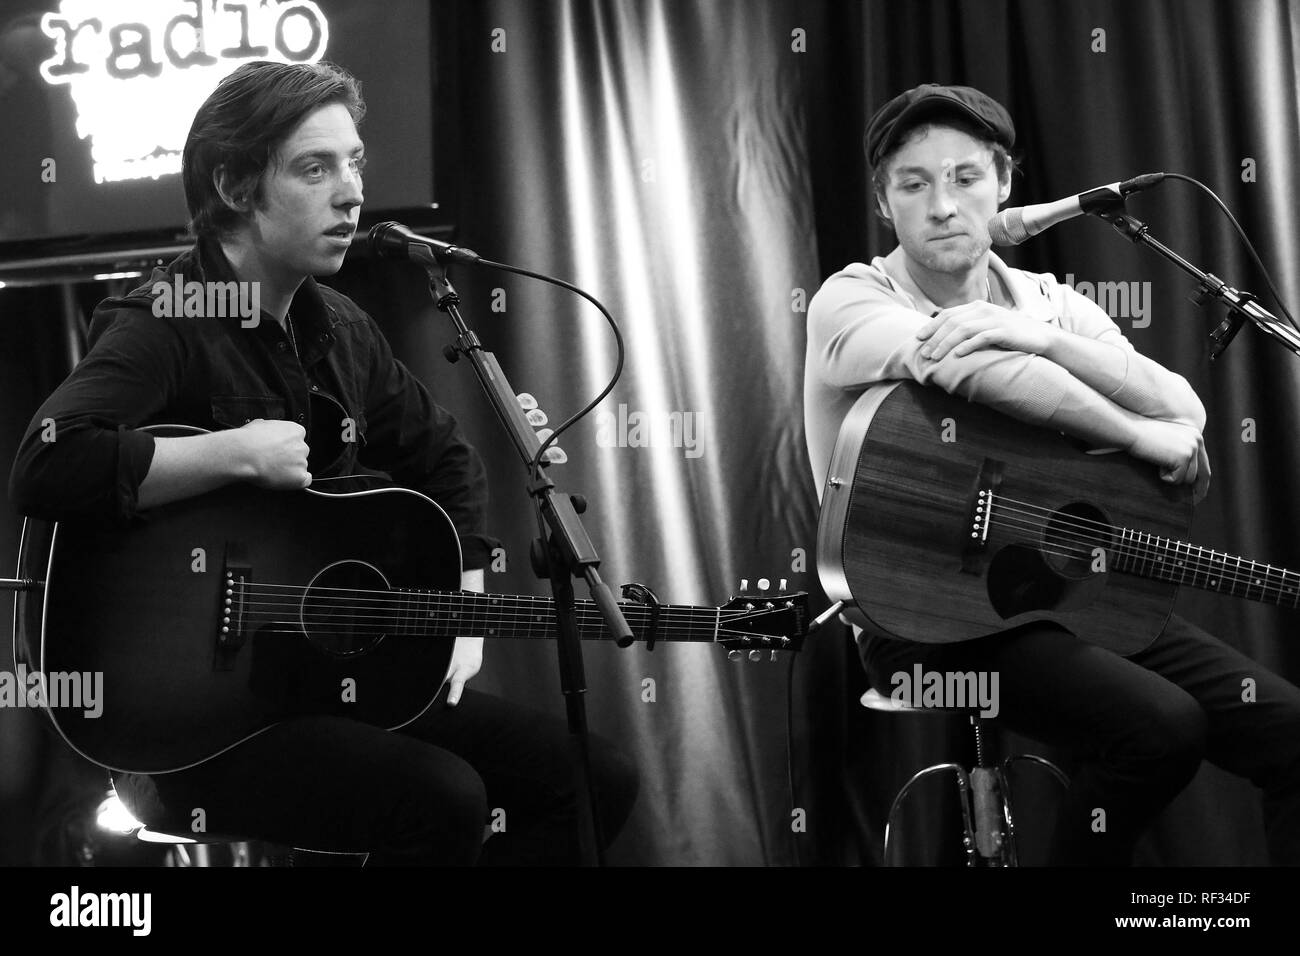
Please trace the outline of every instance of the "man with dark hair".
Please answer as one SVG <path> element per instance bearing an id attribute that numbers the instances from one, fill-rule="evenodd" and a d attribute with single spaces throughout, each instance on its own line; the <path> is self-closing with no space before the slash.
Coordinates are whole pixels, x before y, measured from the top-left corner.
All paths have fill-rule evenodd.
<path id="1" fill-rule="evenodd" d="M 389 473 L 397 484 L 427 494 L 447 511 L 461 539 L 464 589 L 481 591 L 492 540 L 485 532 L 486 489 L 483 465 L 454 420 L 393 355 L 376 323 L 349 299 L 314 280 L 340 269 L 360 217 L 364 147 L 355 126 L 365 112 L 356 80 L 333 65 L 253 62 L 227 76 L 197 112 L 185 147 L 183 179 L 197 244 L 127 296 L 102 302 L 91 320 L 88 355 L 35 414 L 10 476 L 10 496 L 22 512 L 47 519 L 128 522 L 143 510 L 243 480 L 268 489 L 300 490 L 321 477 L 351 474 L 357 463 Z M 290 719 L 193 768 L 159 775 L 115 774 L 118 792 L 134 814 L 148 825 L 188 831 L 194 807 L 204 808 L 208 832 L 228 832 L 311 849 L 369 853 L 377 863 L 472 863 L 577 862 L 579 794 L 574 791 L 564 724 L 464 688 L 482 664 L 482 637 L 456 639 L 444 698 L 395 734 L 349 719 L 325 716 Z M 593 736 L 592 759 L 604 837 L 612 840 L 629 813 L 637 788 L 636 771 L 615 748 Z M 205 287 L 251 286 L 261 310 L 194 318 L 166 298 L 193 281 Z M 138 429 L 151 423 L 195 424 L 211 434 L 164 439 Z M 346 418 L 356 425 L 356 441 L 327 444 L 315 438 Z M 509 826 L 482 844 L 490 807 L 506 811 Z M 53 420 L 58 440 L 41 441 L 44 421 Z M 322 408 L 336 412 L 321 429 Z"/>
<path id="2" fill-rule="evenodd" d="M 1198 501 L 1207 489 L 1210 471 L 1202 435 L 1204 408 L 1186 381 L 1136 352 L 1104 310 L 1051 276 L 1012 269 L 991 251 L 987 223 L 1010 193 L 1015 128 L 1006 110 L 986 94 L 968 87 L 925 84 L 894 97 L 872 117 L 865 136 L 878 213 L 895 229 L 899 245 L 887 256 L 849 266 L 827 279 L 810 304 L 805 377 L 805 422 L 810 459 L 820 496 L 839 427 L 863 388 L 878 382 L 909 379 L 987 405 L 1023 421 L 1056 429 L 1099 446 L 1118 448 L 1158 468 L 1164 481 L 1192 484 Z M 859 632 L 860 652 L 873 687 L 891 687 L 890 674 L 923 670 L 998 673 L 1001 720 L 1018 732 L 1071 749 L 1082 758 L 1058 817 L 1053 859 L 1059 863 L 1128 864 L 1135 842 L 1154 816 L 1187 784 L 1204 758 L 1254 781 L 1265 790 L 1271 852 L 1276 863 L 1300 863 L 1300 690 L 1176 615 L 1149 648 L 1126 659 L 1051 625 L 1030 625 L 964 643 L 933 646 Z M 1256 682 L 1257 699 L 1243 702 L 1242 680 Z"/>

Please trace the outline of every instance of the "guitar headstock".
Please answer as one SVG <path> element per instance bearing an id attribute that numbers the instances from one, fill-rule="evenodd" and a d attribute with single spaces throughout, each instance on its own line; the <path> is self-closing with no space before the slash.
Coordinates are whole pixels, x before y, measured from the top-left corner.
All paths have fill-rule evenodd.
<path id="1" fill-rule="evenodd" d="M 772 592 L 766 578 L 757 580 L 757 590 L 750 592 L 747 579 L 741 581 L 740 594 L 721 606 L 716 642 L 727 648 L 729 660 L 762 660 L 766 650 L 774 660 L 778 651 L 799 651 L 809 628 L 808 597 L 807 592 L 786 592 L 787 581 L 782 578 L 776 591 Z"/>

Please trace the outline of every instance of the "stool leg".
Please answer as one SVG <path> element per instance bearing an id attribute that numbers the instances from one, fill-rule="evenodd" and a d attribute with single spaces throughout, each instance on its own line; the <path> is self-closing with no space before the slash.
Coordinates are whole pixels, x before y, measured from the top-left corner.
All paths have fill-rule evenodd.
<path id="1" fill-rule="evenodd" d="M 1021 760 L 1033 763 L 1049 771 L 1064 788 L 1068 789 L 1069 783 L 1069 778 L 1058 766 L 1045 758 L 1031 754 L 1021 754 L 1006 758 L 1002 763 L 1002 769 L 1004 773 L 1010 765 L 1016 761 Z"/>
<path id="2" fill-rule="evenodd" d="M 1010 783 L 1006 772 L 1011 765 L 1017 761 L 1026 761 L 1048 770 L 1062 787 L 1068 789 L 1069 784 L 1068 777 L 1053 763 L 1045 758 L 1030 754 L 1018 754 L 1004 759 L 998 772 L 998 776 L 1003 795 L 1003 807 L 1006 827 L 1010 866 L 1018 866 L 1018 859 L 1015 841 L 1015 830 L 1012 812 L 1012 796 Z"/>
<path id="3" fill-rule="evenodd" d="M 175 867 L 190 867 L 194 865 L 186 846 L 178 843 L 171 846 L 166 864 Z"/>
<path id="4" fill-rule="evenodd" d="M 996 771 L 1002 807 L 1005 833 L 1004 852 L 1001 858 L 1001 866 L 1018 867 L 1018 856 L 1009 782 L 1002 769 Z"/>
<path id="5" fill-rule="evenodd" d="M 975 835 L 970 812 L 970 785 L 967 773 L 961 765 L 953 763 L 946 763 L 931 766 L 916 773 L 904 785 L 894 799 L 886 823 L 882 861 L 885 866 L 890 865 L 889 849 L 894 819 L 904 799 L 912 787 L 922 779 L 932 774 L 950 770 L 958 776 L 959 800 L 963 817 L 964 835 L 963 843 L 967 857 L 967 866 L 972 867 L 976 865 Z"/>

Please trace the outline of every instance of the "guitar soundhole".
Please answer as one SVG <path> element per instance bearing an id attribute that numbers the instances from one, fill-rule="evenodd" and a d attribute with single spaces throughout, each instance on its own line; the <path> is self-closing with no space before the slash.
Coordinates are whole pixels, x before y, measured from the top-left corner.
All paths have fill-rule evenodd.
<path id="1" fill-rule="evenodd" d="M 1095 506 L 1080 501 L 1065 506 L 1054 513 L 1047 523 L 1041 543 L 1041 551 L 1048 566 L 1059 575 L 1071 579 L 1084 579 L 1095 573 L 1094 567 L 1098 565 L 1099 549 L 1109 551 L 1112 541 L 1106 516 Z"/>
<path id="2" fill-rule="evenodd" d="M 1094 506 L 1083 503 L 1073 503 L 1054 512 L 1043 527 L 1037 547 L 1026 544 L 1011 544 L 1000 549 L 989 563 L 986 582 L 990 604 L 1001 617 L 1009 619 L 1021 614 L 1042 611 L 1078 611 L 1088 607 L 1101 597 L 1107 576 L 1093 571 L 1097 548 L 1109 549 L 1112 543 L 1104 514 Z"/>
<path id="3" fill-rule="evenodd" d="M 315 576 L 309 586 L 303 603 L 301 623 L 313 645 L 332 656 L 349 657 L 367 652 L 393 630 L 396 614 L 387 597 L 389 583 L 376 568 L 364 562 L 351 560 L 338 562 L 325 568 Z"/>

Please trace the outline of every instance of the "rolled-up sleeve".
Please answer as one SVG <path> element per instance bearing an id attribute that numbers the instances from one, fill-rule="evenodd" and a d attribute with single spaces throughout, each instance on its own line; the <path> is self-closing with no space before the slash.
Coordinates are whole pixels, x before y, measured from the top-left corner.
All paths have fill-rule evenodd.
<path id="1" fill-rule="evenodd" d="M 36 412 L 21 441 L 9 479 L 9 496 L 18 512 L 47 520 L 79 519 L 123 525 L 137 514 L 138 492 L 154 458 L 154 437 L 137 427 L 154 419 L 176 393 L 184 372 L 184 345 L 168 320 L 153 316 L 146 308 L 125 308 L 98 314 L 92 327 L 90 352 Z"/>
<path id="2" fill-rule="evenodd" d="M 463 567 L 466 571 L 485 567 L 492 550 L 501 543 L 486 533 L 488 494 L 486 471 L 478 452 L 469 444 L 452 414 L 434 402 L 425 386 L 396 358 L 374 320 L 368 317 L 371 335 L 368 389 L 366 403 L 366 443 L 360 455 L 361 464 L 389 472 L 396 483 L 428 495 L 444 509 L 452 521 L 461 542 Z"/>

